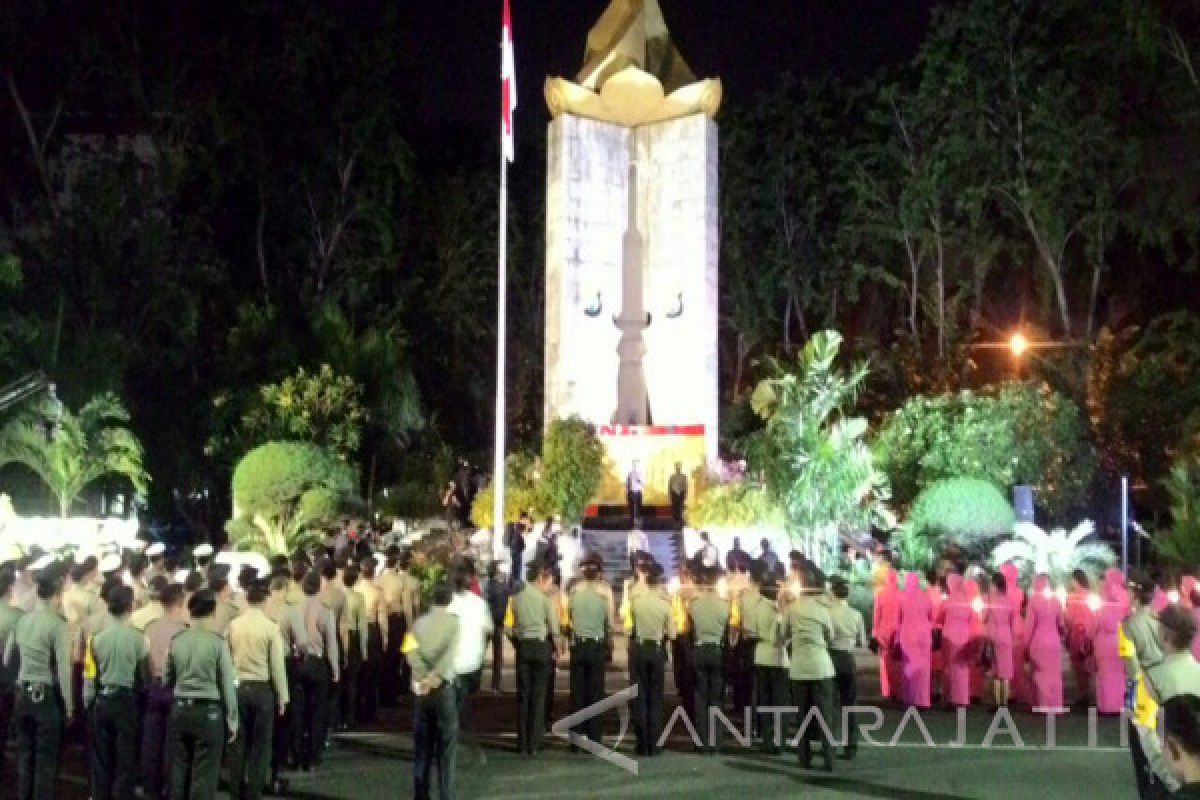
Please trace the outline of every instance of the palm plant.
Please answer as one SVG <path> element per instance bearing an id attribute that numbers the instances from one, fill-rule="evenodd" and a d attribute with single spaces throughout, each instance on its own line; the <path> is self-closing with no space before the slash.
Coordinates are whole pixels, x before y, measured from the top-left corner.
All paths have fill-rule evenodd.
<path id="1" fill-rule="evenodd" d="M 764 472 L 767 492 L 784 509 L 792 535 L 819 561 L 830 561 L 836 554 L 838 532 L 844 529 L 864 528 L 873 523 L 889 528 L 895 524 L 886 506 L 890 494 L 885 476 L 875 468 L 873 455 L 866 442 L 867 420 L 847 414 L 868 374 L 867 364 L 856 364 L 849 370 L 839 369 L 835 364 L 843 338 L 833 330 L 815 334 L 807 343 L 793 371 L 774 363 L 775 376 L 758 383 L 751 400 L 754 411 L 765 421 L 763 430 L 753 435 L 748 448 L 752 465 Z"/>
<path id="2" fill-rule="evenodd" d="M 1048 532 L 1031 523 L 1019 522 L 1013 526 L 1013 538 L 997 545 L 992 554 L 992 562 L 997 566 L 1012 561 L 1024 574 L 1047 574 L 1055 584 L 1065 583 L 1075 569 L 1085 569 L 1095 574 L 1114 564 L 1117 558 L 1111 548 L 1102 543 L 1085 541 L 1095 533 L 1094 523 L 1086 519 L 1070 531 L 1060 528 Z"/>
<path id="3" fill-rule="evenodd" d="M 107 475 L 124 476 L 139 495 L 145 495 L 150 480 L 144 466 L 143 448 L 129 427 L 130 415 L 118 398 L 111 392 L 92 397 L 76 414 L 48 401 L 40 403 L 10 420 L 0 431 L 0 466 L 18 464 L 35 473 L 54 495 L 61 516 L 66 517 L 75 503 L 90 484 Z"/>
<path id="4" fill-rule="evenodd" d="M 1157 534 L 1153 540 L 1155 550 L 1164 560 L 1188 569 L 1194 569 L 1200 562 L 1200 457 L 1177 459 L 1163 485 L 1171 499 L 1172 528 Z"/>

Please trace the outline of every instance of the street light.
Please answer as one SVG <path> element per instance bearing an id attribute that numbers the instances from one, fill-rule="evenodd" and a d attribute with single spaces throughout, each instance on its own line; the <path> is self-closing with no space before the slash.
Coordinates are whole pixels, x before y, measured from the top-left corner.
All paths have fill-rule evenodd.
<path id="1" fill-rule="evenodd" d="M 1029 347 L 1029 342 L 1021 332 L 1016 332 L 1011 337 L 1009 341 L 1009 348 L 1013 355 L 1019 359 Z"/>

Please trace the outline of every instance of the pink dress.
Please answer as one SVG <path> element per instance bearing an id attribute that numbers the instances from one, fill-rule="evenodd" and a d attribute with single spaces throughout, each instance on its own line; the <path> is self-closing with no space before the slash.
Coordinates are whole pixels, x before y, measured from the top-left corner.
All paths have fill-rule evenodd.
<path id="1" fill-rule="evenodd" d="M 935 638 L 942 627 L 941 616 L 941 610 L 945 601 L 945 597 L 940 587 L 935 584 L 927 587 L 925 591 L 930 601 L 934 632 Z M 941 690 L 944 694 L 944 662 L 942 649 L 934 649 L 931 653 L 931 684 L 934 688 L 942 686 Z"/>
<path id="2" fill-rule="evenodd" d="M 945 674 L 946 698 L 948 703 L 954 706 L 969 706 L 971 697 L 971 670 L 979 658 L 970 644 L 975 618 L 961 575 L 949 575 L 946 580 L 949 593 L 940 610 L 940 619 L 942 630 L 942 657 Z"/>
<path id="3" fill-rule="evenodd" d="M 1119 713 L 1123 707 L 1125 687 L 1125 668 L 1118 651 L 1118 631 L 1126 615 L 1126 598 L 1122 589 L 1114 584 L 1106 582 L 1104 589 L 1105 602 L 1098 614 L 1094 646 L 1094 654 L 1096 669 L 1096 705 L 1098 712 L 1109 714 Z"/>
<path id="4" fill-rule="evenodd" d="M 1067 644 L 1078 698 L 1091 701 L 1092 693 L 1092 680 L 1094 673 L 1093 644 L 1096 628 L 1096 616 L 1087 603 L 1090 593 L 1087 589 L 1079 588 L 1069 594 L 1066 602 L 1065 617 Z"/>
<path id="5" fill-rule="evenodd" d="M 929 596 L 921 588 L 917 573 L 908 572 L 905 581 L 905 590 L 900 598 L 898 639 L 903 665 L 903 686 L 902 701 L 909 705 L 924 709 L 930 707 L 931 681 L 932 612 Z"/>
<path id="6" fill-rule="evenodd" d="M 895 650 L 896 642 L 895 638 L 899 620 L 899 593 L 896 587 L 896 577 L 893 570 L 889 569 L 885 574 L 883 583 L 877 591 L 874 600 L 872 635 L 879 643 L 881 695 L 886 698 L 894 697 L 900 690 L 901 675 Z"/>
<path id="7" fill-rule="evenodd" d="M 982 605 L 980 586 L 976 580 L 964 580 L 967 600 L 972 609 L 971 634 L 966 654 L 970 664 L 970 693 L 972 698 L 981 699 L 985 696 L 986 682 L 985 669 L 982 664 L 980 656 L 985 642 L 985 631 L 983 610 L 975 610 L 975 601 L 980 600 Z"/>
<path id="8" fill-rule="evenodd" d="M 1062 637 L 1065 631 L 1065 623 L 1062 610 L 1056 597 L 1049 593 L 1049 582 L 1046 575 L 1038 575 L 1034 581 L 1029 601 L 1027 628 L 1029 635 L 1028 655 L 1032 671 L 1033 705 L 1035 709 L 1060 709 L 1063 704 L 1062 659 Z"/>
<path id="9" fill-rule="evenodd" d="M 1012 681 L 1014 672 L 1013 623 L 1014 615 L 1008 597 L 993 590 L 988 596 L 984 617 L 987 636 L 993 647 L 993 675 L 996 680 Z"/>
<path id="10" fill-rule="evenodd" d="M 1010 562 L 1001 566 L 1000 571 L 1006 578 L 1008 600 L 1012 613 L 1013 661 L 1013 672 L 1011 690 L 1011 699 L 1018 702 L 1032 702 L 1032 690 L 1026 674 L 1026 664 L 1028 637 L 1024 622 L 1025 595 L 1018 584 L 1019 574 L 1016 566 Z"/>

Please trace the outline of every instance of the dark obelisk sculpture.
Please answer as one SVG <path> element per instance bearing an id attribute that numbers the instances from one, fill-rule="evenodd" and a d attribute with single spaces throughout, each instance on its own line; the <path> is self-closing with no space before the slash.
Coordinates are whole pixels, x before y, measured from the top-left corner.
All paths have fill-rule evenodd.
<path id="1" fill-rule="evenodd" d="M 612 419 L 614 425 L 648 425 L 652 423 L 643 360 L 646 350 L 642 332 L 651 324 L 651 315 L 645 311 L 643 298 L 644 264 L 643 239 L 638 227 L 637 214 L 638 185 L 637 180 L 637 165 L 631 161 L 629 169 L 627 222 L 622 241 L 622 309 L 613 322 L 622 333 L 617 349 L 619 360 L 617 380 L 617 408 Z"/>

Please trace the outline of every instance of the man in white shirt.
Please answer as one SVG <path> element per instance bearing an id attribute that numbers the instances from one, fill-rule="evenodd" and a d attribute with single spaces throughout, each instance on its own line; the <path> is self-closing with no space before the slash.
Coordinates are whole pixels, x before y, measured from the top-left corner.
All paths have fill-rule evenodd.
<path id="1" fill-rule="evenodd" d="M 636 526 L 640 520 L 644 485 L 644 480 L 640 468 L 640 462 L 635 459 L 627 476 L 626 483 L 627 501 L 630 515 L 631 525 Z"/>
<path id="2" fill-rule="evenodd" d="M 454 567 L 453 578 L 454 595 L 446 611 L 458 618 L 459 630 L 453 661 L 454 672 L 457 677 L 456 686 L 460 739 L 465 745 L 468 739 L 466 706 L 469 697 L 479 690 L 487 640 L 494 630 L 492 615 L 486 601 L 472 592 L 470 588 L 474 575 L 474 567 L 468 562 L 463 562 Z M 478 748 L 481 763 L 486 761 L 482 748 Z"/>

